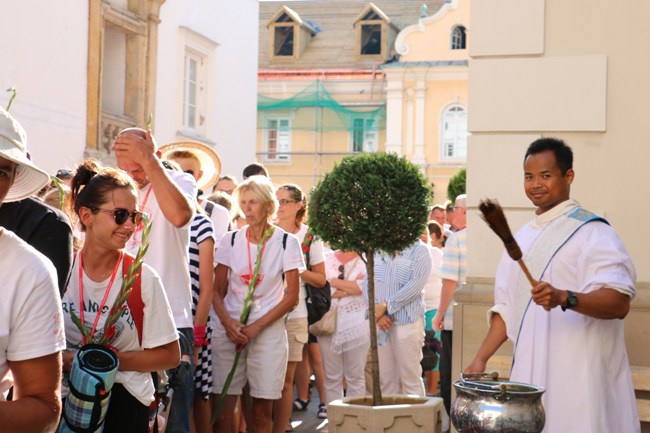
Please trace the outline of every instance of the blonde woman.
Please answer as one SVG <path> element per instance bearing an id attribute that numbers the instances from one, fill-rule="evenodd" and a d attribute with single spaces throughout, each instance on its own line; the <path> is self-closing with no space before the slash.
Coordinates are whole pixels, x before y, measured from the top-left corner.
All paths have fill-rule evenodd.
<path id="1" fill-rule="evenodd" d="M 228 375 L 236 358 L 236 351 L 241 353 L 230 387 L 226 391 L 227 397 L 217 419 L 216 432 L 231 433 L 234 405 L 244 386 L 248 382 L 252 399 L 252 416 L 248 428 L 255 433 L 271 433 L 273 401 L 281 397 L 287 362 L 287 336 L 284 317 L 297 304 L 299 288 L 299 273 L 304 267 L 304 261 L 297 239 L 271 223 L 277 210 L 277 200 L 270 179 L 260 176 L 251 176 L 234 190 L 234 200 L 245 217 L 247 225 L 238 231 L 226 233 L 222 238 L 215 257 L 216 265 L 213 306 L 219 319 L 215 326 L 212 343 L 218 349 L 213 352 L 213 372 L 215 401 L 219 400 Z M 250 310 L 250 315 L 245 324 L 240 321 L 243 312 Z M 245 301 L 252 290 L 250 302 Z"/>

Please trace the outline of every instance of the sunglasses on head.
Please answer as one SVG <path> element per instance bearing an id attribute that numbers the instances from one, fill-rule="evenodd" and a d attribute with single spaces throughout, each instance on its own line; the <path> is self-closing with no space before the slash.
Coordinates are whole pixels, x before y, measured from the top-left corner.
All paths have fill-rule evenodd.
<path id="1" fill-rule="evenodd" d="M 94 212 L 98 211 L 112 214 L 116 224 L 121 225 L 125 223 L 129 217 L 130 217 L 133 224 L 137 226 L 142 222 L 143 213 L 139 211 L 135 211 L 131 213 L 126 209 L 123 208 L 105 209 L 93 207 L 89 207 Z"/>

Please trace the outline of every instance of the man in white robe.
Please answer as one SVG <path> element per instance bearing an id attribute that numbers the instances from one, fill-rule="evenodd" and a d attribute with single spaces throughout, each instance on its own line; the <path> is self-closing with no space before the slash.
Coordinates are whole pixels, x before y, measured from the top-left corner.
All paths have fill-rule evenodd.
<path id="1" fill-rule="evenodd" d="M 506 254 L 502 257 L 495 280 L 495 306 L 489 311 L 490 329 L 475 358 L 464 372 L 483 372 L 488 360 L 507 338 L 515 342 L 515 351 L 510 380 L 538 385 L 547 389 L 542 399 L 546 414 L 545 433 L 564 432 L 617 433 L 640 432 L 640 425 L 625 344 L 623 318 L 628 314 L 630 301 L 636 294 L 634 284 L 636 276 L 634 266 L 621 240 L 607 223 L 580 208 L 578 203 L 570 198 L 570 186 L 574 177 L 571 150 L 562 140 L 543 138 L 532 143 L 527 151 L 524 164 L 526 194 L 537 208 L 535 218 L 524 226 L 515 236 L 527 263 L 539 283 L 531 289 L 517 263 Z"/>

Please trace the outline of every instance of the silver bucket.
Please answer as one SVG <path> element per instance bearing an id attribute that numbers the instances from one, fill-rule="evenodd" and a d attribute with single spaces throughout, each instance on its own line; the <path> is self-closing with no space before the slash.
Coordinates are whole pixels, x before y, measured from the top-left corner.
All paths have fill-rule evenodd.
<path id="1" fill-rule="evenodd" d="M 544 388 L 529 384 L 499 380 L 498 373 L 462 374 L 460 380 L 454 382 L 456 396 L 451 407 L 451 420 L 458 433 L 538 433 L 543 430 L 545 422 L 545 414 L 541 399 Z"/>

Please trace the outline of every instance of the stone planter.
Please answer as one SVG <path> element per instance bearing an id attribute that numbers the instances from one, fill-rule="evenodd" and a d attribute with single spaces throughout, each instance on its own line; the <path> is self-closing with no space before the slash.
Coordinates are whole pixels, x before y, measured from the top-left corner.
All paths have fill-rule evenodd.
<path id="1" fill-rule="evenodd" d="M 328 433 L 442 433 L 442 421 L 443 399 L 436 397 L 423 397 L 400 395 L 383 396 L 384 406 L 372 406 L 372 397 L 352 397 L 334 401 L 328 405 Z"/>

